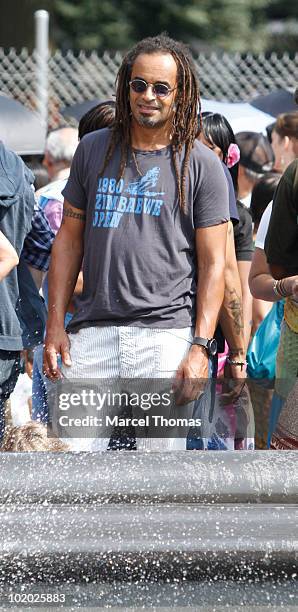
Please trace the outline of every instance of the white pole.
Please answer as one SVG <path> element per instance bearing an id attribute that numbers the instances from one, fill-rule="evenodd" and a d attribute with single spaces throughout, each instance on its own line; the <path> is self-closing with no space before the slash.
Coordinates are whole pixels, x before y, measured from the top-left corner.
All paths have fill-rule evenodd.
<path id="1" fill-rule="evenodd" d="M 44 127 L 47 128 L 48 114 L 48 68 L 49 46 L 49 13 L 44 10 L 39 10 L 34 13 L 35 21 L 35 39 L 36 61 L 36 89 L 37 109 Z"/>

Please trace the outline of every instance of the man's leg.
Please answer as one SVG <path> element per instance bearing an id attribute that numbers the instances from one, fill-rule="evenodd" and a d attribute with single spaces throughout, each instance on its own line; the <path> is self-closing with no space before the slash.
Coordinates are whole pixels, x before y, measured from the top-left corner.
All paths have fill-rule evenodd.
<path id="1" fill-rule="evenodd" d="M 156 410 L 153 405 L 148 410 L 146 402 L 141 403 L 137 408 L 133 408 L 134 415 L 139 419 L 149 415 L 150 426 L 143 428 L 137 428 L 137 450 L 186 450 L 186 438 L 189 427 L 174 425 L 178 418 L 188 420 L 192 417 L 193 407 L 193 402 L 183 406 L 176 406 L 172 389 L 172 383 L 179 365 L 188 352 L 193 336 L 191 328 L 177 329 L 160 329 L 128 327 L 119 327 L 119 350 L 121 383 L 125 386 L 125 379 L 132 379 L 127 384 L 128 389 L 138 391 L 138 395 L 144 398 L 149 394 L 161 397 L 163 393 L 171 401 L 162 402 Z M 173 425 L 160 425 L 161 419 L 155 420 L 156 416 L 169 420 Z"/>
<path id="2" fill-rule="evenodd" d="M 72 363 L 71 367 L 63 366 L 61 370 L 69 390 L 73 380 L 73 392 L 84 388 L 100 394 L 102 398 L 109 393 L 118 391 L 119 369 L 119 352 L 118 327 L 93 327 L 81 329 L 77 334 L 70 334 L 70 354 Z M 103 451 L 107 449 L 113 429 L 113 425 L 109 424 L 107 417 L 111 419 L 121 413 L 122 407 L 116 402 L 104 401 L 99 411 L 95 409 L 96 415 L 102 422 L 101 427 L 86 428 L 86 437 L 75 437 L 75 428 L 70 428 L 70 437 L 65 438 L 65 442 L 69 445 L 71 450 L 90 451 Z M 90 406 L 82 404 L 76 411 L 82 417 L 90 413 Z M 91 412 L 95 413 L 93 407 Z"/>
<path id="3" fill-rule="evenodd" d="M 37 420 L 47 424 L 48 421 L 48 413 L 47 390 L 47 386 L 48 382 L 46 378 L 43 374 L 43 346 L 41 345 L 34 350 L 33 372 L 32 383 L 32 420 Z"/>
<path id="4" fill-rule="evenodd" d="M 19 375 L 21 371 L 20 355 L 20 351 L 6 351 L 0 350 L 0 442 L 2 442 L 5 430 L 5 403 L 13 391 Z"/>

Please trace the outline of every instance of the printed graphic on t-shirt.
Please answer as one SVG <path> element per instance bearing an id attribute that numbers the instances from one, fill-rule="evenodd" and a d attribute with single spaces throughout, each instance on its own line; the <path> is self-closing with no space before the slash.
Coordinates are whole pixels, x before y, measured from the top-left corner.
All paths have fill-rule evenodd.
<path id="1" fill-rule="evenodd" d="M 95 207 L 93 221 L 93 227 L 118 228 L 121 220 L 124 214 L 132 213 L 136 215 L 142 215 L 144 214 L 157 217 L 161 215 L 161 209 L 164 202 L 160 196 L 164 196 L 165 192 L 159 192 L 155 190 L 160 174 L 160 167 L 155 166 L 137 180 L 126 185 L 124 179 L 120 179 L 117 183 L 116 179 L 104 177 L 99 179 L 95 203 Z"/>

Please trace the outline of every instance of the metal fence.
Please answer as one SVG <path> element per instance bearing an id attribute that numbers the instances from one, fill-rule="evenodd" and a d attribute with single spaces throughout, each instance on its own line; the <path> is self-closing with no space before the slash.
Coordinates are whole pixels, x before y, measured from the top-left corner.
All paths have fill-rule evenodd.
<path id="1" fill-rule="evenodd" d="M 227 101 L 248 101 L 259 94 L 264 94 L 275 88 L 295 88 L 298 70 L 298 54 L 291 57 L 286 52 L 282 55 L 272 54 L 268 57 L 263 54 L 255 55 L 202 53 L 194 57 L 199 77 L 201 95 L 206 98 Z M 71 51 L 64 53 L 57 51 L 49 56 L 49 129 L 67 123 L 60 113 L 62 108 L 84 100 L 95 98 L 104 99 L 113 95 L 116 74 L 122 59 L 121 52 L 111 53 L 106 51 L 102 56 L 96 52 L 75 54 Z M 37 58 L 36 53 L 30 54 L 24 48 L 19 54 L 13 49 L 6 51 L 0 48 L 0 92 L 14 97 L 32 109 L 37 109 L 36 90 L 36 80 Z"/>

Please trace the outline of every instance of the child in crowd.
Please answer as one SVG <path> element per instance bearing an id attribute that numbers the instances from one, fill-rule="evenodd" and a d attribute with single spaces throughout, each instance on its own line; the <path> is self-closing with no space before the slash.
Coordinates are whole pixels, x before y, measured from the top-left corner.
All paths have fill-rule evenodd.
<path id="1" fill-rule="evenodd" d="M 17 426 L 7 430 L 5 436 L 4 441 L 0 450 L 7 452 L 21 452 L 44 451 L 65 451 L 69 449 L 63 441 L 56 438 L 47 437 L 47 428 L 46 426 L 36 422 L 31 421 L 21 426 Z"/>

